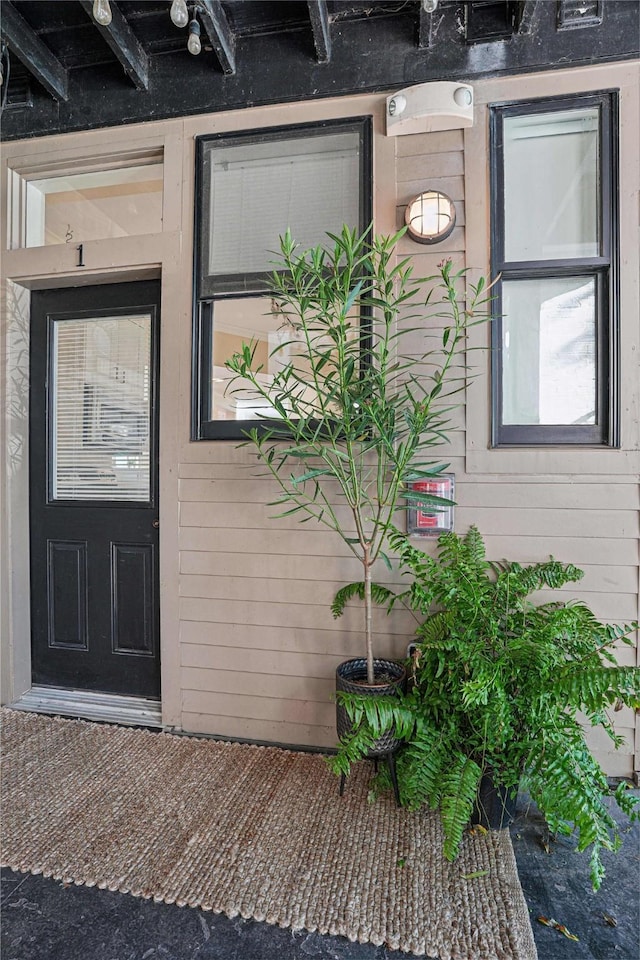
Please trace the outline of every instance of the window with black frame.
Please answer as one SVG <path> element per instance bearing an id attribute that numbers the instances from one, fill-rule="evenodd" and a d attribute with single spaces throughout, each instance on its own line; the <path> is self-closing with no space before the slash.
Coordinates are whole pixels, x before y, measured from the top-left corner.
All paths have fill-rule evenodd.
<path id="1" fill-rule="evenodd" d="M 617 324 L 617 98 L 614 92 L 593 94 L 492 106 L 491 116 L 492 236 L 492 275 L 500 277 L 495 289 L 492 374 L 494 446 L 561 444 L 618 446 Z"/>
<path id="2" fill-rule="evenodd" d="M 249 424 L 270 414 L 250 396 L 226 389 L 231 375 L 224 363 L 247 342 L 255 345 L 255 364 L 260 366 L 266 383 L 295 350 L 295 330 L 277 300 L 269 294 L 269 277 L 280 258 L 280 238 L 288 228 L 303 250 L 327 240 L 327 233 L 339 233 L 345 224 L 362 233 L 371 221 L 371 121 L 369 117 L 197 138 L 193 426 L 193 439 L 238 439 Z"/>

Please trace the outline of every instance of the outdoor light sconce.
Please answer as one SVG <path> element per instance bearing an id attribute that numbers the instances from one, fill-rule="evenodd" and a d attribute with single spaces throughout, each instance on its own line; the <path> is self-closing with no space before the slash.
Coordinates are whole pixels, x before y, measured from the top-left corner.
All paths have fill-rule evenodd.
<path id="1" fill-rule="evenodd" d="M 388 97 L 386 101 L 386 136 L 393 136 L 430 132 L 469 127 L 473 125 L 473 90 L 470 85 L 456 82 L 438 81 L 408 87 Z"/>
<path id="2" fill-rule="evenodd" d="M 420 193 L 408 203 L 405 212 L 405 222 L 408 234 L 414 241 L 425 244 L 436 244 L 447 238 L 453 230 L 456 222 L 456 213 L 454 203 L 446 194 L 433 190 Z"/>

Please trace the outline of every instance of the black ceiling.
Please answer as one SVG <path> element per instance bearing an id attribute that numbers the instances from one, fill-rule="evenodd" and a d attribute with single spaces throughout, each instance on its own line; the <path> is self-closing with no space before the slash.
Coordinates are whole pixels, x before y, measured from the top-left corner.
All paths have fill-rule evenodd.
<path id="1" fill-rule="evenodd" d="M 431 13 L 417 0 L 290 0 L 286 2 L 250 0 L 195 0 L 202 29 L 203 52 L 196 58 L 186 51 L 187 30 L 176 28 L 169 17 L 170 0 L 111 0 L 113 19 L 110 27 L 101 27 L 92 19 L 92 0 L 0 0 L 4 68 L 2 131 L 4 140 L 265 104 L 390 89 L 435 79 L 463 79 L 633 58 L 640 55 L 640 0 L 473 0 L 441 0 Z"/>

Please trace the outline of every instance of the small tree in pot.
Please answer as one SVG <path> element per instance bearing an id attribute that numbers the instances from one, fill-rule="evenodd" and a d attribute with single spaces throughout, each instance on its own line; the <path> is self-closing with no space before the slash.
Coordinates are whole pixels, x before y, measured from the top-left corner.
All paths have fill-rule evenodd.
<path id="1" fill-rule="evenodd" d="M 345 227 L 339 236 L 329 235 L 329 243 L 300 253 L 288 232 L 281 240 L 283 262 L 271 277 L 272 292 L 291 332 L 291 359 L 270 376 L 256 362 L 256 344 L 247 344 L 226 363 L 234 375 L 229 390 L 246 396 L 248 389 L 269 418 L 247 432 L 248 441 L 280 489 L 278 517 L 297 516 L 302 522 L 313 520 L 336 532 L 362 566 L 364 655 L 363 680 L 370 686 L 389 683 L 393 661 L 380 661 L 383 677 L 377 676 L 373 645 L 372 612 L 377 590 L 371 571 L 380 558 L 389 563 L 385 552 L 396 509 L 412 496 L 407 483 L 438 475 L 446 466 L 423 458 L 427 450 L 446 441 L 450 396 L 464 386 L 465 374 L 461 354 L 466 329 L 486 300 L 484 281 L 464 289 L 464 271 L 454 272 L 450 260 L 442 263 L 438 276 L 414 279 L 409 257 L 396 262 L 396 245 L 404 230 L 393 236 L 359 236 Z"/>

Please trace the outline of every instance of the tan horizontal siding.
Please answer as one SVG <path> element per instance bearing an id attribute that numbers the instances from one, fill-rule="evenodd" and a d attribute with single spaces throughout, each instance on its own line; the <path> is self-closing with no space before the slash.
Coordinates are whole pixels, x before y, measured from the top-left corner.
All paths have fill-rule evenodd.
<path id="1" fill-rule="evenodd" d="M 439 260 L 443 260 L 443 255 L 447 257 L 453 252 L 460 252 L 464 250 L 464 227 L 456 225 L 450 235 L 445 239 L 438 243 L 437 248 L 439 255 Z M 406 233 L 399 241 L 397 249 L 400 255 L 412 255 L 416 253 L 415 249 L 416 243 Z"/>
<path id="2" fill-rule="evenodd" d="M 241 442 L 219 441 L 215 442 L 185 443 L 181 450 L 180 462 L 188 463 L 190 462 L 234 465 L 241 473 L 246 469 L 259 467 L 255 452 L 250 446 L 237 446 Z"/>
<path id="3" fill-rule="evenodd" d="M 255 462 L 242 466 L 234 463 L 182 462 L 178 465 L 178 475 L 180 479 L 210 479 L 222 481 L 227 480 L 254 480 L 258 482 L 268 479 L 265 474 L 265 468 L 256 459 Z"/>
<path id="4" fill-rule="evenodd" d="M 396 144 L 396 157 L 400 158 L 412 156 L 419 156 L 423 157 L 438 153 L 447 153 L 462 152 L 464 145 L 464 137 L 462 128 L 457 130 L 439 131 L 427 133 L 421 133 L 397 137 Z"/>
<path id="5" fill-rule="evenodd" d="M 318 557 L 306 555 L 271 555 L 267 554 L 253 555 L 249 564 L 246 557 L 241 553 L 226 552 L 220 553 L 201 551 L 184 551 L 180 558 L 181 573 L 187 575 L 206 576 L 272 578 L 307 580 L 318 580 L 323 574 L 323 563 L 318 561 Z M 341 583 L 359 580 L 362 574 L 362 564 L 354 557 L 346 556 L 342 558 L 333 558 L 331 566 L 331 575 Z M 233 544 L 228 544 L 229 549 L 233 549 Z"/>
<path id="6" fill-rule="evenodd" d="M 320 558 L 319 562 L 326 563 L 330 558 L 344 556 L 347 549 L 336 534 L 309 524 L 291 530 L 283 529 L 274 521 L 263 529 L 235 529 L 231 535 L 228 529 L 217 529 L 211 526 L 200 525 L 194 526 L 182 526 L 180 530 L 180 547 L 184 550 L 194 550 L 227 551 L 231 548 L 235 552 L 250 554 L 268 553 L 277 554 L 300 554 L 305 553 Z"/>
<path id="7" fill-rule="evenodd" d="M 246 694 L 233 694 L 222 692 L 211 693 L 207 700 L 207 709 L 215 714 L 261 721 L 280 722 L 326 728 L 330 728 L 335 721 L 335 706 L 328 701 L 314 702 L 307 700 L 281 700 Z M 185 689 L 184 706 L 191 706 L 191 693 L 198 692 Z"/>
<path id="8" fill-rule="evenodd" d="M 185 501 L 180 504 L 180 522 L 183 527 L 193 526 L 198 527 L 206 526 L 210 527 L 238 529 L 243 528 L 250 530 L 263 529 L 273 523 L 282 529 L 292 531 L 300 527 L 300 521 L 293 516 L 276 518 L 274 515 L 277 509 L 267 504 L 248 502 L 240 503 L 196 501 Z M 353 529 L 353 523 L 348 508 L 338 506 L 334 509 L 341 522 L 347 530 Z M 309 521 L 308 526 L 312 527 L 315 522 Z M 286 504 L 281 510 L 287 510 Z"/>
<path id="9" fill-rule="evenodd" d="M 327 670 L 321 675 L 299 676 L 295 674 L 264 674 L 241 669 L 240 667 L 225 669 L 205 668 L 184 666 L 181 671 L 183 689 L 205 692 L 224 692 L 259 696 L 285 700 L 315 701 L 319 703 L 329 703 L 333 689 L 333 670 Z M 210 653 L 214 655 L 219 651 L 212 649 Z"/>
<path id="10" fill-rule="evenodd" d="M 328 657 L 322 654 L 284 653 L 274 650 L 255 650 L 247 657 L 247 651 L 230 647 L 213 647 L 184 644 L 182 660 L 187 661 L 182 668 L 183 688 L 191 690 L 213 690 L 230 693 L 244 690 L 246 680 L 251 690 L 257 696 L 286 700 L 316 700 L 321 703 L 330 703 L 336 669 L 341 663 L 340 657 Z M 230 672 L 234 678 L 232 688 L 228 682 Z"/>
<path id="11" fill-rule="evenodd" d="M 620 777 L 631 778 L 633 775 L 634 767 L 634 756 L 633 749 L 616 751 L 610 743 L 610 747 L 603 750 L 592 749 L 594 758 L 609 777 Z M 586 741 L 589 743 L 589 736 Z"/>
<path id="12" fill-rule="evenodd" d="M 456 482 L 456 500 L 463 507 L 497 507 L 527 509 L 535 504 L 536 508 L 544 508 L 566 510 L 577 510 L 636 511 L 640 508 L 640 491 L 637 483 L 630 482 L 617 484 L 613 495 L 608 483 L 567 483 L 559 484 L 551 482 L 534 484 L 506 480 L 500 483 Z"/>
<path id="13" fill-rule="evenodd" d="M 569 593 L 573 599 L 581 600 L 587 604 L 599 620 L 612 622 L 617 621 L 632 622 L 637 616 L 637 594 L 624 594 L 611 592 L 593 593 L 586 594 L 579 590 L 579 584 L 575 584 L 572 589 L 557 591 L 541 591 L 534 595 L 536 602 L 543 603 L 557 601 L 560 593 Z"/>
<path id="14" fill-rule="evenodd" d="M 588 564 L 594 566 L 624 565 L 636 570 L 640 561 L 638 541 L 633 539 L 615 539 L 611 537 L 592 537 L 585 528 L 582 536 L 561 536 L 558 530 L 553 536 L 514 536 L 507 534 L 500 536 L 484 530 L 484 538 L 488 556 L 494 559 L 504 558 L 525 563 L 546 560 L 551 555 L 564 562 L 570 562 L 581 567 Z"/>
<path id="15" fill-rule="evenodd" d="M 265 578 L 257 574 L 252 576 L 251 595 L 251 602 L 288 603 L 324 605 L 328 611 L 338 589 L 344 585 L 344 581 L 322 579 L 318 574 L 315 579 L 305 579 Z M 243 601 L 247 599 L 248 586 L 246 577 L 238 577 L 183 575 L 180 580 L 180 593 L 182 597 L 191 598 L 238 600 Z M 379 579 L 387 584 L 390 574 L 386 567 L 381 564 Z M 398 572 L 395 577 L 396 584 L 400 584 L 400 576 Z M 362 573 L 358 579 L 362 580 Z"/>
<path id="16" fill-rule="evenodd" d="M 187 690 L 183 697 L 183 706 L 182 719 L 183 729 L 188 732 L 210 734 L 222 738 L 257 740 L 261 742 L 286 744 L 294 746 L 333 747 L 336 743 L 335 724 L 325 727 L 273 721 L 257 721 L 252 718 L 248 719 L 215 715 L 198 711 L 198 701 Z"/>
<path id="17" fill-rule="evenodd" d="M 432 189 L 444 193 L 455 202 L 464 201 L 465 195 L 464 177 L 460 176 L 448 176 L 434 177 L 425 172 L 425 176 L 419 176 L 415 179 L 398 182 L 396 196 L 397 204 L 406 206 L 413 198 L 428 189 Z"/>
<path id="18" fill-rule="evenodd" d="M 557 516 L 551 530 L 542 530 L 537 523 L 525 524 L 489 522 L 481 509 L 456 508 L 456 531 L 464 533 L 472 523 L 478 525 L 485 538 L 489 555 L 495 559 L 503 558 L 528 562 L 546 559 L 551 554 L 562 561 L 576 563 L 638 565 L 638 540 L 632 536 L 616 539 L 607 528 L 606 522 L 599 522 L 600 529 L 591 529 L 585 519 L 569 525 L 570 530 L 561 535 Z M 282 529 L 277 520 L 272 520 L 265 528 L 257 530 L 239 528 L 230 535 L 227 529 L 218 531 L 212 527 L 202 525 L 182 527 L 180 531 L 180 547 L 184 551 L 231 552 L 244 554 L 303 555 L 315 557 L 323 567 L 333 558 L 346 556 L 346 548 L 335 534 L 309 524 L 292 529 Z M 525 512 L 511 510 L 504 513 L 520 515 Z M 550 511 L 540 511 L 547 517 Z"/>
<path id="19" fill-rule="evenodd" d="M 411 181 L 423 180 L 428 181 L 430 186 L 433 178 L 455 177 L 464 175 L 464 154 L 460 149 L 444 153 L 437 153 L 427 157 L 419 155 L 415 156 L 398 156 L 396 160 L 396 170 L 398 185 Z"/>
<path id="20" fill-rule="evenodd" d="M 240 623 L 213 623 L 205 621 L 182 621 L 180 628 L 180 638 L 182 646 L 193 644 L 216 646 L 232 646 L 244 650 L 249 658 L 254 650 L 268 650 L 298 653 L 325 654 L 345 659 L 364 656 L 364 642 L 362 634 L 339 630 L 332 620 L 319 621 L 315 628 L 303 629 L 291 627 L 256 625 Z M 384 658 L 403 658 L 411 635 L 407 632 L 398 635 L 374 633 L 374 649 L 377 655 Z"/>
<path id="21" fill-rule="evenodd" d="M 603 509 L 554 511 L 542 509 L 536 504 L 524 509 L 483 507 L 458 507 L 456 511 L 459 528 L 463 530 L 474 523 L 483 534 L 489 530 L 494 535 L 557 537 L 560 532 L 569 537 L 600 537 L 630 539 L 638 539 L 639 516 L 637 511 L 631 510 Z"/>
<path id="22" fill-rule="evenodd" d="M 638 666 L 637 659 L 637 648 L 634 641 L 633 645 L 628 646 L 628 645 L 619 644 L 615 645 L 612 649 L 616 657 L 617 665 L 625 667 L 633 667 Z M 614 713 L 614 722 L 617 726 L 617 717 Z"/>
<path id="23" fill-rule="evenodd" d="M 284 626 L 313 629 L 318 623 L 326 623 L 331 614 L 326 605 L 299 604 L 294 602 L 283 603 L 273 603 L 227 600 L 211 600 L 196 598 L 182 598 L 180 602 L 181 620 L 195 620 L 216 623 L 234 623 L 261 624 L 275 626 Z M 384 632 L 385 624 L 396 633 L 412 633 L 414 620 L 408 611 L 396 610 L 392 617 L 387 617 L 383 611 L 375 610 L 374 615 L 374 629 L 378 632 Z M 353 605 L 347 608 L 336 629 L 343 631 L 355 631 L 360 634 L 364 629 L 362 612 Z"/>
<path id="24" fill-rule="evenodd" d="M 289 558 L 290 562 L 280 567 L 274 557 L 254 557 L 249 565 L 241 555 L 195 553 L 187 555 L 193 558 L 205 558 L 205 562 L 222 557 L 218 573 L 183 573 L 180 579 L 180 593 L 183 597 L 247 599 L 247 577 L 255 582 L 251 590 L 251 600 L 287 603 L 294 597 L 296 603 L 331 603 L 336 592 L 344 583 L 362 579 L 362 568 L 355 559 L 352 570 L 341 577 L 337 574 L 335 560 L 330 571 L 333 579 L 325 579 L 314 558 L 304 557 Z M 638 569 L 630 566 L 601 566 L 581 565 L 584 575 L 581 580 L 567 584 L 564 590 L 585 593 L 617 592 L 636 595 Z M 408 580 L 396 567 L 390 572 L 381 562 L 375 579 L 380 583 L 396 589 Z M 225 561 L 238 568 L 239 573 L 232 573 Z M 414 544 L 421 549 L 426 549 L 420 542 L 414 539 Z"/>
<path id="25" fill-rule="evenodd" d="M 444 259 L 450 259 L 452 263 L 453 272 L 463 269 L 465 265 L 464 253 L 461 251 L 448 251 L 446 254 L 433 252 L 429 253 L 425 252 L 414 252 L 411 257 L 414 276 L 420 278 L 429 278 L 434 277 L 438 278 L 440 274 L 439 266 Z M 425 246 L 425 250 L 430 249 Z"/>
<path id="26" fill-rule="evenodd" d="M 589 728 L 589 735 L 591 747 L 595 750 L 604 753 L 613 746 L 603 727 Z M 629 724 L 622 723 L 616 731 L 625 738 L 625 743 L 618 749 L 621 755 L 633 753 L 633 727 Z"/>

